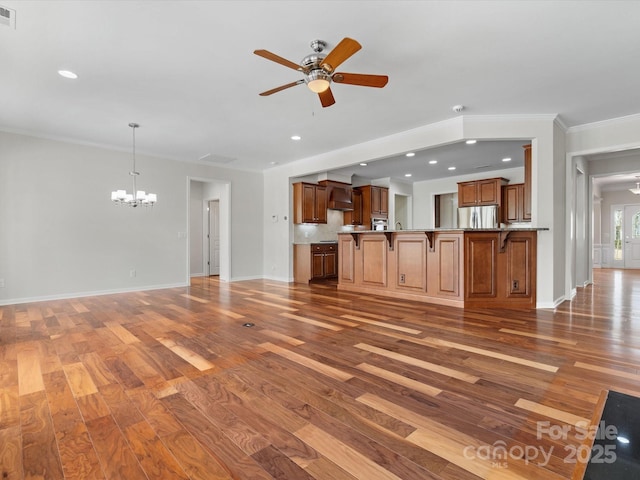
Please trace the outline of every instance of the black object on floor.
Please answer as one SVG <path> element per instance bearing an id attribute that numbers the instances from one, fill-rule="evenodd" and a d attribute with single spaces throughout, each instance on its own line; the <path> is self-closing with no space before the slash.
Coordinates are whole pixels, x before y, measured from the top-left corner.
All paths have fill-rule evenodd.
<path id="1" fill-rule="evenodd" d="M 613 480 L 640 479 L 640 398 L 616 392 L 610 391 L 607 398 L 591 452 L 589 463 L 585 472 L 584 480 Z"/>

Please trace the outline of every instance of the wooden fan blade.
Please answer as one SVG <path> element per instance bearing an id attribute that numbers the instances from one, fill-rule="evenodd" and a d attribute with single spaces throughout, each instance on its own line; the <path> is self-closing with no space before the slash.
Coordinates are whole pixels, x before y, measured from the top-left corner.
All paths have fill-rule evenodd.
<path id="1" fill-rule="evenodd" d="M 273 53 L 266 50 L 255 50 L 253 53 L 264 58 L 275 62 L 295 70 L 302 70 L 300 65 L 283 58 Z"/>
<path id="2" fill-rule="evenodd" d="M 272 94 L 297 85 L 304 83 L 304 79 L 301 79 L 294 82 L 289 83 L 261 93 L 258 95 L 263 96 L 267 96 Z"/>
<path id="3" fill-rule="evenodd" d="M 388 81 L 388 76 L 384 75 L 374 75 L 336 72 L 332 77 L 332 80 L 337 83 L 342 83 L 347 84 L 380 88 L 384 87 Z"/>
<path id="4" fill-rule="evenodd" d="M 342 63 L 363 47 L 355 40 L 345 37 L 326 57 L 322 62 L 321 66 L 331 73 Z"/>
<path id="5" fill-rule="evenodd" d="M 330 88 L 328 88 L 325 91 L 318 93 L 321 103 L 323 107 L 328 107 L 336 103 Z"/>

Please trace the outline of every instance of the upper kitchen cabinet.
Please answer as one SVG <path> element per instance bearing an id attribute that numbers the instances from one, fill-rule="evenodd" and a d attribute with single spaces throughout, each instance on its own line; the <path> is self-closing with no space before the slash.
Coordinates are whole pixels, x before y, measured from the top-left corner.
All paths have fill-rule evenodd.
<path id="1" fill-rule="evenodd" d="M 362 194 L 363 221 L 369 224 L 370 218 L 388 218 L 388 188 L 370 185 L 358 187 Z"/>
<path id="2" fill-rule="evenodd" d="M 502 194 L 501 187 L 508 182 L 503 178 L 492 178 L 458 183 L 458 206 L 462 207 L 492 205 L 500 205 Z"/>
<path id="3" fill-rule="evenodd" d="M 524 150 L 524 178 L 523 197 L 524 195 L 523 204 L 524 202 L 523 211 L 523 221 L 531 221 L 531 183 L 532 167 L 531 144 L 523 146 Z"/>
<path id="4" fill-rule="evenodd" d="M 327 188 L 324 186 L 302 182 L 293 184 L 293 224 L 308 223 L 327 224 Z"/>
<path id="5" fill-rule="evenodd" d="M 527 221 L 524 217 L 524 184 L 510 184 L 502 187 L 503 191 L 503 201 L 502 205 L 503 221 L 505 223 L 515 223 Z"/>

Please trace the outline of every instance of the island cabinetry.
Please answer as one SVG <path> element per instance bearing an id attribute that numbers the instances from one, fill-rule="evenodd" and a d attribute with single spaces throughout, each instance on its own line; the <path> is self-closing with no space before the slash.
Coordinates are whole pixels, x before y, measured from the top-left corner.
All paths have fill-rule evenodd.
<path id="1" fill-rule="evenodd" d="M 327 188 L 324 186 L 301 182 L 293 184 L 293 224 L 310 223 L 327 224 Z"/>
<path id="2" fill-rule="evenodd" d="M 538 229 L 497 229 L 485 231 L 454 230 L 408 231 L 357 231 L 338 233 L 339 245 L 338 290 L 342 290 L 467 308 L 499 308 L 534 309 L 536 304 L 536 246 Z"/>
<path id="3" fill-rule="evenodd" d="M 427 292 L 427 274 L 429 270 L 427 263 L 427 256 L 428 248 L 427 237 L 423 234 L 408 234 L 406 235 L 395 235 L 393 240 L 394 244 L 394 248 L 390 260 L 390 270 L 393 276 L 392 282 L 395 289 L 425 293 Z"/>
<path id="4" fill-rule="evenodd" d="M 360 279 L 360 285 L 367 287 L 387 287 L 388 281 L 387 282 L 389 244 L 385 235 L 367 235 L 362 238 L 359 243 L 359 247 L 356 252 L 355 273 L 356 279 Z"/>
<path id="5" fill-rule="evenodd" d="M 493 178 L 480 180 L 458 183 L 458 206 L 461 207 L 490 205 L 501 205 L 501 189 L 502 185 L 506 184 L 507 180 L 503 178 Z"/>
<path id="6" fill-rule="evenodd" d="M 463 275 L 463 251 L 462 249 L 463 233 L 437 233 L 434 237 L 434 247 L 429 253 L 430 264 L 428 268 L 429 291 L 439 297 L 461 300 L 463 291 L 462 281 Z"/>
<path id="7" fill-rule="evenodd" d="M 531 183 L 532 169 L 531 144 L 524 146 L 524 169 L 523 206 L 523 221 L 531 221 L 531 205 L 532 201 L 531 197 L 532 185 Z"/>
<path id="8" fill-rule="evenodd" d="M 343 215 L 343 225 L 363 225 L 363 207 L 362 200 L 363 196 L 362 191 L 357 189 L 353 189 L 351 193 L 352 204 L 353 210 L 349 211 L 345 211 Z"/>
<path id="9" fill-rule="evenodd" d="M 474 233 L 466 236 L 465 241 L 465 249 L 466 267 L 465 276 L 466 298 L 472 299 L 481 298 L 496 298 L 497 269 L 498 237 L 495 233 Z"/>
<path id="10" fill-rule="evenodd" d="M 343 285 L 348 284 L 353 285 L 355 282 L 355 239 L 350 235 L 338 235 L 338 282 Z"/>
<path id="11" fill-rule="evenodd" d="M 508 231 L 510 232 L 470 233 L 465 236 L 465 307 L 535 308 L 536 256 L 537 233 L 530 231 Z"/>

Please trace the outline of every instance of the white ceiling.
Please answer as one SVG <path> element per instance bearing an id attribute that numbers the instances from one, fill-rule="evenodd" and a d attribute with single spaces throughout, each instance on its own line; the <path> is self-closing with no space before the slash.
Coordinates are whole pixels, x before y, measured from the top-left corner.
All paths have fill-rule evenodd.
<path id="1" fill-rule="evenodd" d="M 366 141 L 457 116 L 451 106 L 463 104 L 467 115 L 518 114 L 557 114 L 566 127 L 640 113 L 640 38 L 640 2 L 632 1 L 206 1 L 30 1 L 0 0 L 0 6 L 16 10 L 16 28 L 0 25 L 0 129 L 126 149 L 132 144 L 128 122 L 138 122 L 137 151 L 188 161 L 217 161 L 234 168 L 259 170 Z M 340 66 L 340 71 L 389 75 L 389 84 L 382 89 L 333 84 L 332 89 L 337 104 L 323 109 L 316 95 L 302 85 L 263 98 L 258 93 L 302 78 L 298 72 L 252 54 L 255 49 L 264 49 L 297 63 L 311 51 L 309 43 L 318 38 L 328 42 L 327 52 L 347 35 L 359 41 L 364 47 Z M 505 146 L 486 147 L 491 157 L 481 158 L 478 147 L 466 168 L 496 163 Z M 396 157 L 388 176 L 442 175 L 434 168 L 426 173 L 407 172 Z M 70 69 L 80 76 L 76 81 L 57 76 L 58 69 Z M 521 162 L 521 144 L 514 141 L 514 159 Z M 289 140 L 296 133 L 302 141 Z M 419 153 L 418 161 L 430 153 Z"/>

